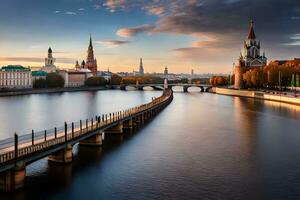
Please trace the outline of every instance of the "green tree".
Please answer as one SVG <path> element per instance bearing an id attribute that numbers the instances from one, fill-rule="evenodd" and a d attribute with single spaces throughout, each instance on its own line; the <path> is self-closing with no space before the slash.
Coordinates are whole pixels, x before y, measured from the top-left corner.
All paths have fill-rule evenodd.
<path id="1" fill-rule="evenodd" d="M 64 87 L 65 80 L 64 79 L 62 76 L 54 72 L 52 73 L 47 74 L 46 79 L 48 89 L 49 88 L 55 88 Z"/>
<path id="2" fill-rule="evenodd" d="M 103 77 L 91 77 L 89 78 L 85 81 L 85 85 L 88 86 L 105 86 L 107 82 L 106 81 Z"/>
<path id="3" fill-rule="evenodd" d="M 112 74 L 110 81 L 110 84 L 113 85 L 120 85 L 122 80 L 122 77 L 121 77 L 116 74 Z"/>
<path id="4" fill-rule="evenodd" d="M 43 78 L 38 78 L 40 79 L 36 79 L 33 84 L 33 88 L 46 88 L 47 86 L 47 81 Z"/>

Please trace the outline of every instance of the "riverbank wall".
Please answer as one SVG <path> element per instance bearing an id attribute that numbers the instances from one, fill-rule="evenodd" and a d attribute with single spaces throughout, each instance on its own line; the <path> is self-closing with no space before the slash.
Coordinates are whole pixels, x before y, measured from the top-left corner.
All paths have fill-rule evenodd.
<path id="1" fill-rule="evenodd" d="M 32 94 L 41 94 L 54 93 L 71 92 L 90 91 L 95 91 L 109 89 L 108 87 L 102 86 L 100 87 L 86 87 L 68 88 L 53 88 L 35 89 L 18 90 L 2 91 L 0 93 L 0 97 L 11 96 L 27 95 Z"/>
<path id="2" fill-rule="evenodd" d="M 215 88 L 212 88 L 211 92 L 218 94 L 233 96 L 245 97 L 250 98 L 254 98 L 258 99 L 274 101 L 278 102 L 287 103 L 291 104 L 300 105 L 300 98 L 295 97 L 287 95 L 273 94 L 268 93 L 259 91 L 238 90 L 233 89 L 223 88 L 213 87 Z"/>

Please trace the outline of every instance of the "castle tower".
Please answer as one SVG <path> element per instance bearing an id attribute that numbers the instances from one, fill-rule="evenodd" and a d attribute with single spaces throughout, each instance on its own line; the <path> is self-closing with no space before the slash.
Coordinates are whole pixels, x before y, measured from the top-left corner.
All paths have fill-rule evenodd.
<path id="1" fill-rule="evenodd" d="M 241 60 L 239 59 L 237 64 L 235 68 L 235 77 L 234 88 L 237 89 L 241 89 L 243 85 L 242 82 L 243 84 L 243 64 Z"/>
<path id="2" fill-rule="evenodd" d="M 143 65 L 142 58 L 140 58 L 140 63 L 139 70 L 139 74 L 140 76 L 144 76 L 144 70 Z"/>
<path id="3" fill-rule="evenodd" d="M 85 68 L 88 68 L 93 74 L 95 77 L 97 74 L 97 61 L 94 57 L 94 53 L 92 41 L 92 36 L 90 36 L 89 46 L 88 49 L 87 53 L 87 57 L 85 65 Z"/>

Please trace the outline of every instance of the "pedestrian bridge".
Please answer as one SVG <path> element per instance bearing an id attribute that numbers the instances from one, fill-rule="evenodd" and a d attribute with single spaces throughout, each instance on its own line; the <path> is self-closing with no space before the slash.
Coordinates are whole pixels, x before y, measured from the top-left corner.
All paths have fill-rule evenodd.
<path id="1" fill-rule="evenodd" d="M 17 136 L 17 134 L 12 138 L 10 138 L 0 141 L 0 189 L 7 191 L 11 191 L 22 187 L 25 183 L 26 171 L 26 166 L 42 158 L 47 157 L 50 162 L 59 163 L 71 163 L 73 158 L 72 151 L 72 147 L 76 144 L 87 146 L 101 146 L 104 139 L 104 135 L 109 134 L 123 134 L 125 129 L 132 129 L 141 126 L 148 120 L 154 117 L 172 101 L 173 97 L 173 91 L 170 89 L 165 89 L 161 97 L 153 98 L 151 102 L 136 107 L 121 111 L 107 114 L 69 124 L 65 123 L 64 126 L 40 132 L 33 132 L 30 134 Z"/>
<path id="2" fill-rule="evenodd" d="M 119 86 L 114 86 L 114 88 L 119 88 L 122 90 L 127 90 L 129 86 L 137 89 L 140 90 L 144 90 L 145 87 L 150 87 L 154 89 L 155 90 L 162 90 L 167 87 L 167 88 L 171 89 L 174 87 L 181 87 L 183 90 L 183 92 L 188 92 L 188 88 L 192 87 L 196 87 L 200 88 L 200 92 L 207 92 L 210 87 L 211 89 L 211 85 L 199 84 L 190 84 L 186 83 L 170 84 L 140 84 L 136 83 L 138 84 L 123 84 Z"/>

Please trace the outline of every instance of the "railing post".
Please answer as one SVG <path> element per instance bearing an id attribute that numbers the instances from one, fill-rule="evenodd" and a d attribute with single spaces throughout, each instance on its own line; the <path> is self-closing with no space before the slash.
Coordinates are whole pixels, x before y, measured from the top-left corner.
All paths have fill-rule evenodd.
<path id="1" fill-rule="evenodd" d="M 112 114 L 113 118 L 112 116 L 113 122 L 115 119 L 114 118 L 115 114 L 114 113 Z"/>
<path id="2" fill-rule="evenodd" d="M 74 122 L 72 122 L 72 138 L 74 138 Z"/>
<path id="3" fill-rule="evenodd" d="M 67 123 L 65 121 L 65 142 L 67 142 Z"/>
<path id="4" fill-rule="evenodd" d="M 107 114 L 105 114 L 106 122 L 106 126 L 107 124 Z"/>
<path id="5" fill-rule="evenodd" d="M 111 122 L 111 113 L 109 114 L 110 116 L 110 124 Z"/>
<path id="6" fill-rule="evenodd" d="M 34 145 L 34 130 L 32 130 L 32 145 Z"/>
<path id="7" fill-rule="evenodd" d="M 45 129 L 44 135 L 44 139 L 46 142 L 47 138 L 47 131 Z"/>
<path id="8" fill-rule="evenodd" d="M 15 132 L 14 139 L 15 146 L 14 149 L 15 159 L 19 158 L 18 157 L 18 136 Z"/>
<path id="9" fill-rule="evenodd" d="M 91 120 L 91 125 L 92 129 L 90 130 L 93 130 L 93 117 Z"/>
<path id="10" fill-rule="evenodd" d="M 54 131 L 55 140 L 57 137 L 57 128 L 55 126 Z"/>
<path id="11" fill-rule="evenodd" d="M 88 119 L 86 119 L 86 128 L 88 132 Z"/>
<path id="12" fill-rule="evenodd" d="M 80 120 L 80 132 L 82 135 L 82 120 Z"/>
<path id="13" fill-rule="evenodd" d="M 100 126 L 101 120 L 101 116 L 98 116 L 97 121 L 97 128 L 101 127 Z"/>

